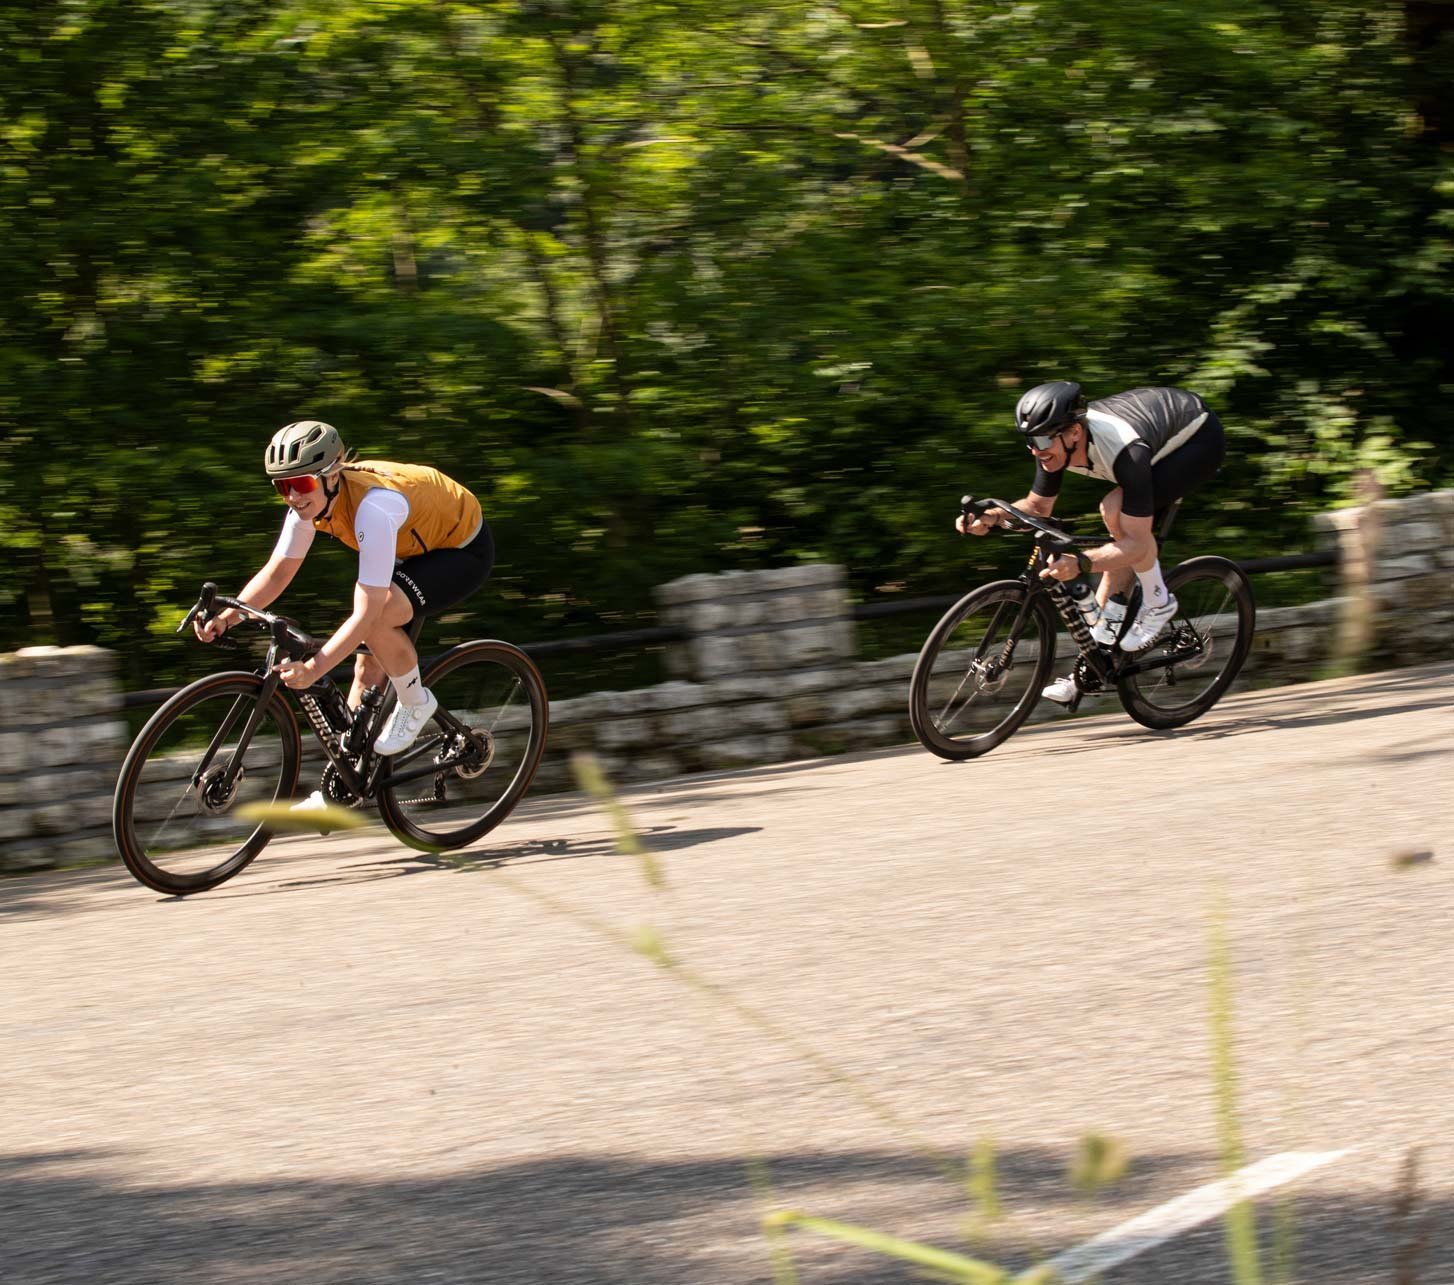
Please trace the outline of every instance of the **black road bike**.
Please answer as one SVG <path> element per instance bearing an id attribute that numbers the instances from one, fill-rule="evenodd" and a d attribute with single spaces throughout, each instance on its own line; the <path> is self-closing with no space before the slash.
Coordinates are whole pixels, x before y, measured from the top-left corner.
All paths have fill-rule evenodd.
<path id="1" fill-rule="evenodd" d="M 356 713 L 330 676 L 292 693 L 273 670 L 283 659 L 305 660 L 322 646 L 292 621 L 218 594 L 209 581 L 177 632 L 228 607 L 244 615 L 215 645 L 239 647 L 232 635 L 251 628 L 269 636 L 266 659 L 255 671 L 231 670 L 200 679 L 172 695 L 141 729 L 124 760 L 113 801 L 114 834 L 122 860 L 139 882 L 161 893 L 181 896 L 214 888 L 246 867 L 273 837 L 272 829 L 246 817 L 244 803 L 282 803 L 297 795 L 303 743 L 289 696 L 302 710 L 325 755 L 320 786 L 326 801 L 349 809 L 375 804 L 387 827 L 404 843 L 430 853 L 472 845 L 504 820 L 527 790 L 544 754 L 549 719 L 545 684 L 533 661 L 517 647 L 495 640 L 468 641 L 427 662 L 420 678 L 439 700 L 439 708 L 412 746 L 391 758 L 373 753 L 373 744 L 394 704 L 392 691 L 368 688 Z M 417 641 L 421 619 L 408 632 Z"/>
<path id="2" fill-rule="evenodd" d="M 1134 654 L 1097 643 L 1064 582 L 1039 577 L 1049 557 L 1104 540 L 1077 539 L 1066 525 L 1022 511 L 1002 501 L 965 496 L 960 505 L 965 516 L 973 519 L 996 507 L 1011 516 L 1005 529 L 1034 534 L 1034 546 L 1021 577 L 993 582 L 970 592 L 950 609 L 931 632 L 920 653 L 911 679 L 910 716 L 917 738 L 931 752 L 950 761 L 974 758 L 995 748 L 1015 732 L 1031 713 L 1056 663 L 1057 615 L 1074 643 L 1073 671 L 1080 689 L 1071 708 L 1078 706 L 1082 695 L 1115 689 L 1128 715 L 1151 729 L 1169 729 L 1185 725 L 1209 711 L 1237 676 L 1252 646 L 1256 612 L 1250 581 L 1235 563 L 1217 556 L 1196 557 L 1174 567 L 1164 579 L 1179 603 L 1177 614 L 1150 648 Z M 1133 592 L 1120 633 L 1128 631 L 1140 605 L 1139 586 Z M 1164 540 L 1179 505 L 1169 507 L 1157 537 Z"/>

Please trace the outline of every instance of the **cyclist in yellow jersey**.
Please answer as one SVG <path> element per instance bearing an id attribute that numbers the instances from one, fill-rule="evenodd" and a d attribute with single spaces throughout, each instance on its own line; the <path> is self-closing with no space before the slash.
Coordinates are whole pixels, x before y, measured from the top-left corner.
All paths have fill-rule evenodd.
<path id="1" fill-rule="evenodd" d="M 359 569 L 351 614 L 310 660 L 279 665 L 283 681 L 294 689 L 306 689 L 364 643 L 370 650 L 357 656 L 349 703 L 357 708 L 364 687 L 391 682 L 398 702 L 374 744 L 380 755 L 398 754 L 414 741 L 437 709 L 437 699 L 421 684 L 416 651 L 405 630 L 417 616 L 434 614 L 462 601 L 488 579 L 494 560 L 493 540 L 477 499 L 469 490 L 434 468 L 383 461 L 355 461 L 347 451 L 336 429 L 321 421 L 305 420 L 286 425 L 274 435 L 266 451 L 266 472 L 290 508 L 272 555 L 237 596 L 252 607 L 265 608 L 284 592 L 296 575 L 318 531 L 332 535 L 359 553 Z M 212 642 L 240 617 L 229 609 L 194 629 L 202 640 Z M 300 808 L 323 807 L 322 795 L 316 792 Z"/>

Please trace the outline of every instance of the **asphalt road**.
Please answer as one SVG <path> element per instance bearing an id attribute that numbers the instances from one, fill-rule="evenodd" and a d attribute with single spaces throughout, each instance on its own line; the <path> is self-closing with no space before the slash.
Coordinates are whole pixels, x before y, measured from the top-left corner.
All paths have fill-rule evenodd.
<path id="1" fill-rule="evenodd" d="M 1248 1162 L 1293 1149 L 1351 1152 L 1257 1205 L 1266 1242 L 1296 1243 L 1299 1280 L 1327 1285 L 1394 1280 L 1393 1255 L 1419 1248 L 1418 1282 L 1454 1282 L 1454 1063 L 1451 874 L 1454 870 L 1454 664 L 1231 697 L 1197 726 L 1153 735 L 1117 714 L 1032 729 L 977 763 L 946 765 L 914 747 L 674 782 L 623 795 L 666 877 L 658 889 L 612 847 L 609 822 L 580 796 L 529 801 L 482 849 L 453 864 L 418 859 L 380 830 L 278 842 L 230 885 L 184 902 L 160 899 L 114 868 L 0 882 L 0 1281 L 16 1282 L 607 1282 L 634 1285 L 772 1281 L 760 1213 L 790 1206 L 1025 1267 L 1218 1176 L 1220 1165 L 1208 1024 L 1210 924 L 1224 913 L 1232 957 L 1241 1144 Z M 1216 1223 L 1116 1268 L 1107 1282 L 1218 1282 L 1230 1279 Z M 798 1232 L 788 1242 L 804 1285 L 908 1280 L 908 1270 L 865 1251 Z M 1108 1134 L 1130 1156 L 1126 1177 L 1096 1198 L 1076 1193 L 1065 1174 L 1080 1138 Z M 978 1140 L 992 1140 L 1001 1217 L 988 1223 L 934 1157 L 960 1165 Z M 1421 1148 L 1413 1218 L 1394 1216 L 1409 1149 Z M 678 967 L 660 968 L 628 945 L 642 927 L 653 930 Z"/>

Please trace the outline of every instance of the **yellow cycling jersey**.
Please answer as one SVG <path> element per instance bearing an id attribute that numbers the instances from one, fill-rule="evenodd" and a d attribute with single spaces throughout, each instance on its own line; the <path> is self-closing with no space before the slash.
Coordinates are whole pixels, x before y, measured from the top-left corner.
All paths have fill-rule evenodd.
<path id="1" fill-rule="evenodd" d="M 378 487 L 401 493 L 409 504 L 409 521 L 397 532 L 396 558 L 410 558 L 436 548 L 457 548 L 469 542 L 481 527 L 482 509 L 473 493 L 446 475 L 431 467 L 365 459 L 346 465 L 339 475 L 339 489 L 325 515 L 312 521 L 315 528 L 358 550 L 354 521 L 358 506 L 368 490 Z"/>

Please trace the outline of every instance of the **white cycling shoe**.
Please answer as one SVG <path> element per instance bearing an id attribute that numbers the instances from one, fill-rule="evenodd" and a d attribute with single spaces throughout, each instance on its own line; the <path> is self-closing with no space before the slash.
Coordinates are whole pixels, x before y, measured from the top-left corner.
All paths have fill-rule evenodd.
<path id="1" fill-rule="evenodd" d="M 426 689 L 424 703 L 407 706 L 400 703 L 396 705 L 374 745 L 375 752 L 383 756 L 391 756 L 399 753 L 410 746 L 422 731 L 438 708 L 438 701 L 434 694 Z"/>
<path id="2" fill-rule="evenodd" d="M 1131 627 L 1121 641 L 1121 650 L 1133 653 L 1146 649 L 1157 639 L 1176 614 L 1179 605 L 1174 595 L 1169 595 L 1166 603 L 1159 606 L 1143 607 L 1138 613 Z"/>
<path id="3" fill-rule="evenodd" d="M 1118 602 L 1112 597 L 1103 605 L 1099 619 L 1091 631 L 1093 640 L 1102 646 L 1113 647 L 1117 640 L 1126 612 L 1126 603 Z"/>
<path id="4" fill-rule="evenodd" d="M 1042 688 L 1041 697 L 1055 703 L 1068 707 L 1074 703 L 1078 695 L 1082 700 L 1103 695 L 1101 691 L 1084 692 L 1080 690 L 1073 675 L 1067 675 L 1053 681 Z"/>
<path id="5" fill-rule="evenodd" d="M 1074 701 L 1079 690 L 1073 675 L 1067 675 L 1053 681 L 1042 688 L 1042 697 L 1055 703 L 1068 706 Z"/>
<path id="6" fill-rule="evenodd" d="M 329 806 L 321 790 L 314 790 L 308 797 L 299 802 L 292 805 L 288 809 L 290 813 L 305 816 L 327 811 Z"/>

